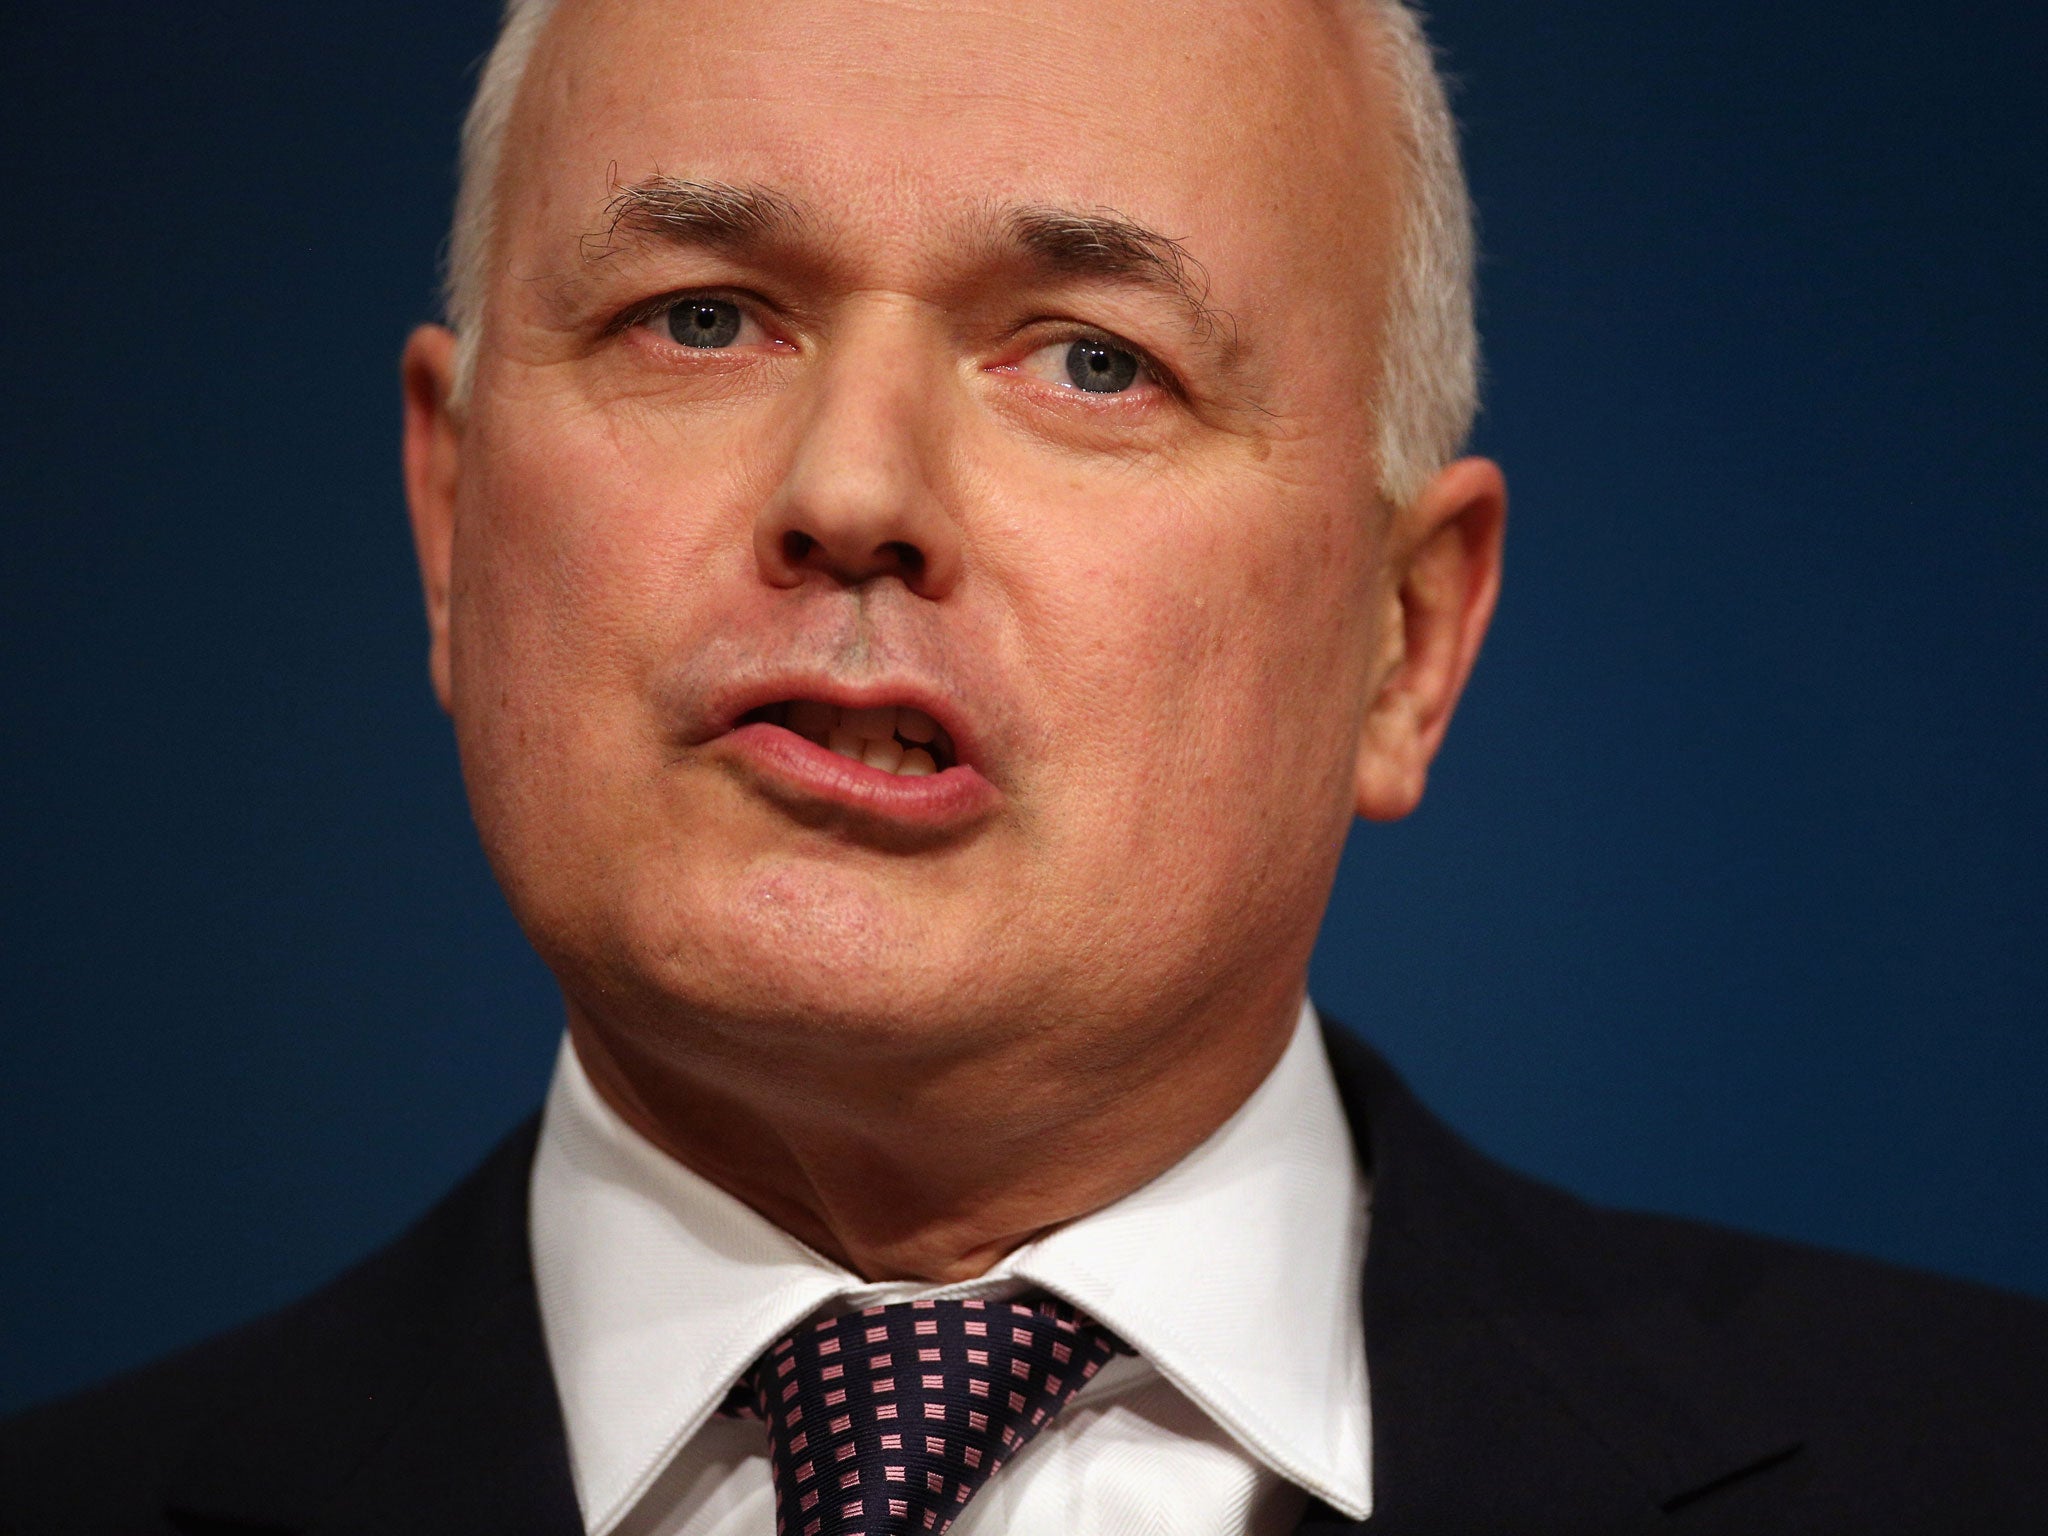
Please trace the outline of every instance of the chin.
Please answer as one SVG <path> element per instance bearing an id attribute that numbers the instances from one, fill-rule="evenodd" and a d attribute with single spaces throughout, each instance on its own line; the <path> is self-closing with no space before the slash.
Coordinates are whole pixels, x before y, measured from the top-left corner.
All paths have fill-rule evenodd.
<path id="1" fill-rule="evenodd" d="M 988 970 L 997 950 L 993 935 L 963 931 L 962 915 L 933 892 L 830 866 L 787 861 L 755 865 L 724 881 L 709 881 L 699 872 L 686 882 L 655 882 L 664 892 L 587 925 L 586 932 L 632 935 L 624 946 L 612 945 L 605 964 L 573 970 L 600 973 L 595 988 L 576 987 L 601 1009 L 605 998 L 632 997 L 651 1028 L 742 1032 L 757 1043 L 763 1030 L 788 1038 L 841 1038 L 879 1045 L 952 1036 L 967 1025 L 973 998 L 987 998 L 1001 986 Z"/>

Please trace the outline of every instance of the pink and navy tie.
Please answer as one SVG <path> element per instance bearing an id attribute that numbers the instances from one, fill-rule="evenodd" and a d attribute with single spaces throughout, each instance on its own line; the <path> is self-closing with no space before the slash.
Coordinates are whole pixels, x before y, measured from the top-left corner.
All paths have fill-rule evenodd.
<path id="1" fill-rule="evenodd" d="M 880 1306 L 806 1325 L 774 1345 L 736 1385 L 721 1411 L 767 1422 L 780 1536 L 934 1536 L 945 1531 L 969 1499 L 1124 1346 L 1104 1328 L 1053 1297 L 1033 1296 L 1015 1302 L 925 1301 Z"/>

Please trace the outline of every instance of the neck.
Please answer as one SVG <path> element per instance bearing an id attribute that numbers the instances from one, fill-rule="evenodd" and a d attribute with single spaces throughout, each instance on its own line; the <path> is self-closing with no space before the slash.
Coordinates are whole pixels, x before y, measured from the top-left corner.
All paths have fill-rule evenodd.
<path id="1" fill-rule="evenodd" d="M 1263 1081 L 1289 1043 L 1300 1005 L 1299 983 L 1277 996 L 1195 1017 L 1174 1017 L 1078 1043 L 1056 1031 L 1021 1031 L 963 1054 L 911 1051 L 872 1041 L 835 1041 L 815 1050 L 787 1043 L 739 1062 L 688 1047 L 711 1032 L 620 1028 L 570 1002 L 570 1032 L 580 1063 L 598 1093 L 635 1131 L 817 1251 L 866 1279 L 948 1283 L 974 1278 L 1039 1234 L 1119 1199 L 1165 1171 L 1215 1131 Z"/>

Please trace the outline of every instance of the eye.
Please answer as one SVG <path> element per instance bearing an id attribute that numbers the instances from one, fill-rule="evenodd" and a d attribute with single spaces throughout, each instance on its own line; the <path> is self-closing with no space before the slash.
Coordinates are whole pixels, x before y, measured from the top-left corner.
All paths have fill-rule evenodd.
<path id="1" fill-rule="evenodd" d="M 1106 337 L 1084 336 L 1043 346 L 1022 361 L 1019 370 L 1033 377 L 1092 394 L 1125 394 L 1141 383 L 1153 381 L 1153 374 L 1142 353 Z"/>
<path id="2" fill-rule="evenodd" d="M 688 296 L 668 305 L 642 323 L 662 340 L 699 350 L 719 350 L 741 345 L 757 345 L 769 340 L 765 331 L 740 305 L 728 299 L 705 296 Z"/>

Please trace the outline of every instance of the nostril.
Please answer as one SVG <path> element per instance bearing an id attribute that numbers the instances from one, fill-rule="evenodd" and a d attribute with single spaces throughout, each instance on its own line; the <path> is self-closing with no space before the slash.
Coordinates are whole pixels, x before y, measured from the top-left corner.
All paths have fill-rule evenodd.
<path id="1" fill-rule="evenodd" d="M 775 537 L 776 560 L 782 571 L 800 579 L 803 572 L 822 572 L 841 582 L 858 584 L 889 575 L 916 586 L 928 578 L 930 561 L 924 548 L 915 540 L 899 539 L 870 544 L 841 539 L 830 529 L 821 536 L 799 527 L 782 529 Z"/>
<path id="2" fill-rule="evenodd" d="M 915 578 L 923 573 L 926 562 L 925 553 L 915 545 L 906 541 L 890 541 L 881 546 L 880 553 L 894 562 L 899 571 L 906 577 Z"/>

